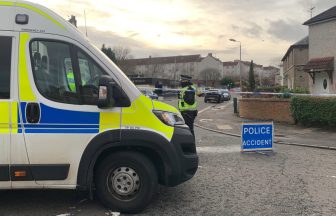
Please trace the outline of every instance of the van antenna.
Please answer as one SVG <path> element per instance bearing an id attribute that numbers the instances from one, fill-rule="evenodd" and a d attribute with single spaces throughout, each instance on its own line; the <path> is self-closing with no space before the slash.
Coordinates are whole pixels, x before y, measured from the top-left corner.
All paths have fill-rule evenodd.
<path id="1" fill-rule="evenodd" d="M 86 16 L 85 9 L 84 11 L 84 15 L 85 23 L 86 37 L 88 37 L 87 29 Z"/>

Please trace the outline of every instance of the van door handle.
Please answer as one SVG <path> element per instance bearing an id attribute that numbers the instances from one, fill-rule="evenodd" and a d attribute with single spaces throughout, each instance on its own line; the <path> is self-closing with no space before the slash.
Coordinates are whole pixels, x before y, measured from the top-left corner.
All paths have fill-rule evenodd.
<path id="1" fill-rule="evenodd" d="M 40 120 L 40 107 L 38 103 L 28 103 L 26 107 L 26 118 L 28 123 L 38 123 Z"/>

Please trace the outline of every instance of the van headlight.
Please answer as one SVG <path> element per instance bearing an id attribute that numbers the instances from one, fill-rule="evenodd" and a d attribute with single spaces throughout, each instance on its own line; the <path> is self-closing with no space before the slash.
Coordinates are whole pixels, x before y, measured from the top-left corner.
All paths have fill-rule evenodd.
<path id="1" fill-rule="evenodd" d="M 176 113 L 168 112 L 167 111 L 153 110 L 153 112 L 158 118 L 159 119 L 165 124 L 169 126 L 182 125 L 186 124 L 185 123 L 183 117 Z"/>

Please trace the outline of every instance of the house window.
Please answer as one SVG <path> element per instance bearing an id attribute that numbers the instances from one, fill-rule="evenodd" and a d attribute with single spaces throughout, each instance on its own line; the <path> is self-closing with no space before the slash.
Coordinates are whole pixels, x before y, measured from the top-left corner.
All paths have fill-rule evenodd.
<path id="1" fill-rule="evenodd" d="M 11 66 L 11 62 L 12 38 L 10 37 L 0 37 L 0 99 L 9 99 L 10 97 L 10 82 Z"/>

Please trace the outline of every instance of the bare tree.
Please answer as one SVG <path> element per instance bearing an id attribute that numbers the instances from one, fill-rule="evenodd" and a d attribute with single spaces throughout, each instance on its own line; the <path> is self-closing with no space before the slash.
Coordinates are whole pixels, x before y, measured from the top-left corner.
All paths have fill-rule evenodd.
<path id="1" fill-rule="evenodd" d="M 132 57 L 130 48 L 121 46 L 114 46 L 112 50 L 115 55 L 116 60 L 117 62 L 121 62 L 128 59 L 133 59 L 133 55 Z"/>
<path id="2" fill-rule="evenodd" d="M 115 56 L 115 62 L 122 70 L 125 74 L 130 75 L 134 74 L 135 72 L 135 66 L 131 64 L 129 64 L 131 63 L 126 61 L 129 59 L 133 59 L 133 55 L 132 57 L 130 48 L 121 46 L 114 46 L 112 50 Z"/>
<path id="3" fill-rule="evenodd" d="M 216 81 L 220 81 L 221 77 L 221 75 L 218 69 L 212 68 L 207 68 L 203 70 L 200 73 L 200 79 L 205 81 L 205 85 L 206 84 L 209 82 L 212 84 L 210 85 L 214 87 Z"/>

